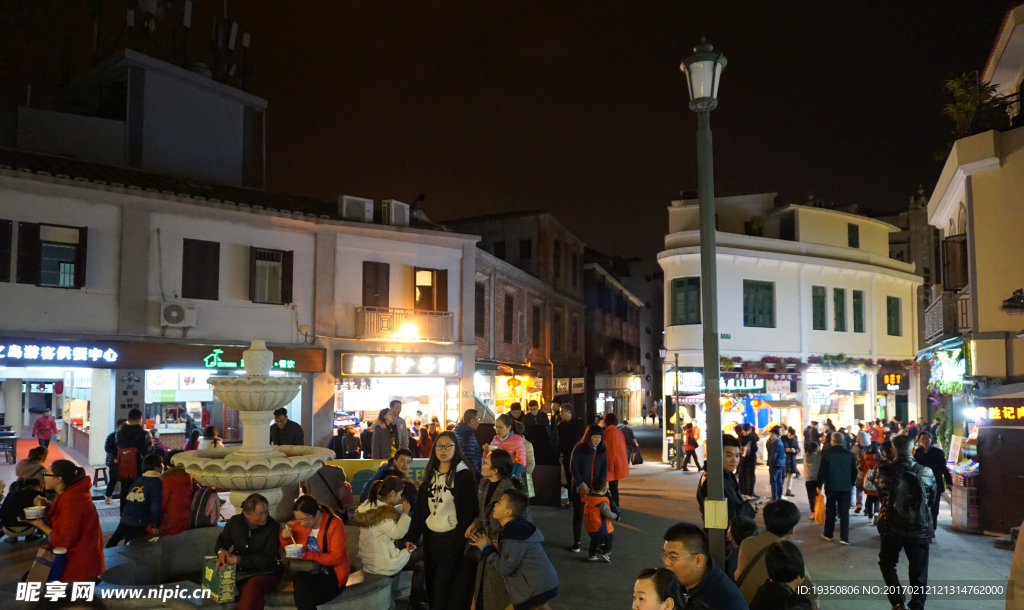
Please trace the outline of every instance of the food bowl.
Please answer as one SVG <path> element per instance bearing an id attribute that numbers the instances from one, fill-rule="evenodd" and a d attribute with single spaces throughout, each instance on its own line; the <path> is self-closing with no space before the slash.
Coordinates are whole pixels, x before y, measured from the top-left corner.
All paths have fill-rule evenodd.
<path id="1" fill-rule="evenodd" d="M 24 510 L 26 520 L 34 520 L 42 517 L 45 512 L 46 507 L 40 506 L 32 506 L 30 507 L 26 507 Z"/>
<path id="2" fill-rule="evenodd" d="M 287 557 L 297 558 L 303 556 L 303 544 L 290 544 L 285 546 L 285 552 Z"/>

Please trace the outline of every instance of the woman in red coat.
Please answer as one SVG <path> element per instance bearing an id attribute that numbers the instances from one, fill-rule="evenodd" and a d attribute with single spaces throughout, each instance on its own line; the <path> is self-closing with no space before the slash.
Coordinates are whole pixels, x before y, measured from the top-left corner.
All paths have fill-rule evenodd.
<path id="1" fill-rule="evenodd" d="M 103 548 L 104 544 L 98 513 L 91 499 L 91 479 L 85 474 L 85 470 L 68 460 L 56 460 L 45 473 L 45 486 L 47 490 L 56 492 L 56 498 L 51 503 L 41 496 L 35 499 L 36 506 L 48 506 L 45 518 L 37 519 L 31 523 L 50 538 L 49 549 L 62 548 L 67 549 L 65 566 L 59 580 L 64 583 L 87 581 L 97 578 L 105 569 Z"/>
<path id="2" fill-rule="evenodd" d="M 604 430 L 604 441 L 607 447 L 608 461 L 608 474 L 607 481 L 611 499 L 618 506 L 619 500 L 618 481 L 629 476 L 629 462 L 625 436 L 618 427 L 618 417 L 613 413 L 606 413 L 602 422 Z"/>
<path id="3" fill-rule="evenodd" d="M 347 551 L 347 542 L 345 524 L 312 496 L 305 495 L 299 497 L 293 505 L 294 519 L 283 528 L 280 536 L 282 548 L 294 542 L 303 545 L 302 559 L 315 562 L 321 566 L 316 572 L 296 572 L 294 579 L 294 599 L 297 610 L 315 610 L 318 605 L 324 604 L 338 597 L 344 589 L 350 573 L 350 561 Z"/>
<path id="4" fill-rule="evenodd" d="M 170 468 L 161 475 L 162 491 L 161 516 L 159 530 L 160 535 L 173 535 L 188 529 L 193 491 L 193 479 L 183 468 Z M 147 530 L 152 530 L 151 525 L 147 525 Z"/>

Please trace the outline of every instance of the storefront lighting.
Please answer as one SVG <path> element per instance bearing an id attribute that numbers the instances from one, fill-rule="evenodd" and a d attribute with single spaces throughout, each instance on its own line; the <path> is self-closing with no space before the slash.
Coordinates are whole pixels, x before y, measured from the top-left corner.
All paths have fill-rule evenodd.
<path id="1" fill-rule="evenodd" d="M 975 408 L 970 407 L 962 410 L 964 417 L 968 420 L 972 420 L 976 419 L 976 413 L 977 413 Z"/>
<path id="2" fill-rule="evenodd" d="M 416 339 L 418 336 L 418 328 L 413 322 L 404 322 L 399 329 L 396 338 L 400 339 L 409 340 Z"/>

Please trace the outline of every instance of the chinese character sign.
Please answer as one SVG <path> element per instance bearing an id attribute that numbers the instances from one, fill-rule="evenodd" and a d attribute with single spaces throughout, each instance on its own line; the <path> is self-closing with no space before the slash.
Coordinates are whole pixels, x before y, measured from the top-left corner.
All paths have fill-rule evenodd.
<path id="1" fill-rule="evenodd" d="M 113 363 L 117 361 L 119 356 L 118 352 L 111 348 L 105 350 L 84 345 L 80 346 L 33 343 L 24 343 L 6 342 L 0 344 L 0 365 L 11 366 L 60 363 L 82 363 L 86 364 L 99 363 Z"/>
<path id="2" fill-rule="evenodd" d="M 380 354 L 368 353 L 339 353 L 341 375 L 346 376 L 362 375 L 367 376 L 380 376 L 459 377 L 461 370 L 461 355 L 447 354 L 385 353 Z"/>
<path id="3" fill-rule="evenodd" d="M 1024 427 L 1024 400 L 1018 399 L 976 399 L 973 411 L 974 424 L 990 426 L 1005 426 Z M 973 410 L 968 409 L 967 414 L 970 419 Z"/>

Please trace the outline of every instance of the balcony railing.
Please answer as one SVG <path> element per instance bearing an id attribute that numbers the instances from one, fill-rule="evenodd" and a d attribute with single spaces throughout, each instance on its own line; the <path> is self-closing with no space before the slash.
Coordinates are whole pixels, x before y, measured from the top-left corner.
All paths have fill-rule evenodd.
<path id="1" fill-rule="evenodd" d="M 356 307 L 356 337 L 360 339 L 386 339 L 409 340 L 453 341 L 454 337 L 454 317 L 452 312 L 428 311 L 375 307 Z"/>
<path id="2" fill-rule="evenodd" d="M 958 321 L 958 313 L 956 297 L 952 292 L 942 292 L 940 297 L 933 301 L 925 311 L 925 341 L 930 344 L 952 336 L 957 333 Z"/>

